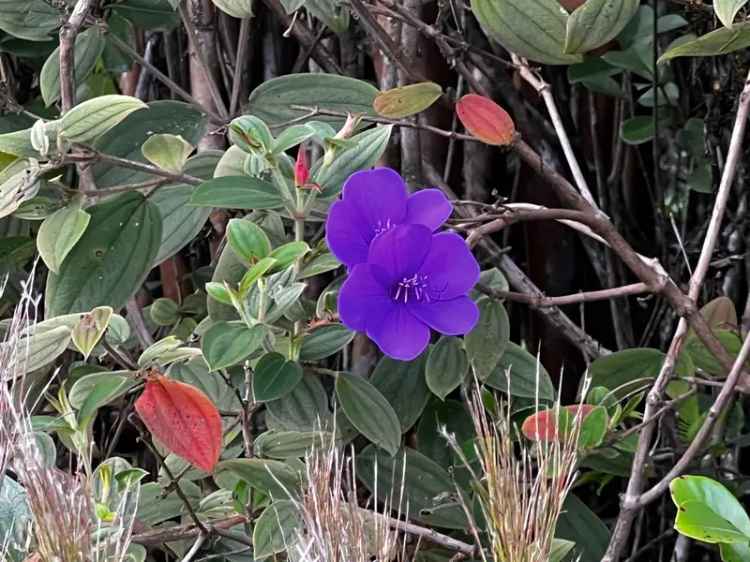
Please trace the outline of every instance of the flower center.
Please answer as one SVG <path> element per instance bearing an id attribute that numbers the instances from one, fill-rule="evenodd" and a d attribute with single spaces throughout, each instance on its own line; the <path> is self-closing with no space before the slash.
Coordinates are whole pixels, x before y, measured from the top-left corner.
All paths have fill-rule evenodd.
<path id="1" fill-rule="evenodd" d="M 384 220 L 378 220 L 375 226 L 375 235 L 377 236 L 389 230 L 394 226 L 390 218 Z"/>
<path id="2" fill-rule="evenodd" d="M 395 284 L 392 290 L 392 297 L 394 301 L 406 303 L 410 301 L 423 302 L 421 301 L 429 302 L 430 298 L 428 291 L 428 276 L 418 273 L 409 278 L 405 277 Z"/>

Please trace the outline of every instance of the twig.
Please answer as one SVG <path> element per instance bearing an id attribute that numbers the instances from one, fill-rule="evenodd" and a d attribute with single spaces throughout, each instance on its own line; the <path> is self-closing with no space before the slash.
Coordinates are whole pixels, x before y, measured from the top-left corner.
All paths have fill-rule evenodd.
<path id="1" fill-rule="evenodd" d="M 72 153 L 65 156 L 63 163 L 68 162 L 105 162 L 116 166 L 130 169 L 165 178 L 176 183 L 186 183 L 192 185 L 199 185 L 204 181 L 188 174 L 176 174 L 151 165 L 106 154 L 87 147 L 81 147 L 87 152 Z"/>
<path id="2" fill-rule="evenodd" d="M 426 539 L 432 543 L 446 548 L 450 550 L 462 553 L 469 556 L 475 556 L 478 552 L 478 547 L 439 533 L 432 529 L 423 527 L 416 525 L 367 510 L 363 510 L 371 517 L 380 519 L 393 528 Z"/>
<path id="3" fill-rule="evenodd" d="M 75 5 L 69 18 L 61 28 L 60 33 L 59 62 L 59 76 L 62 112 L 65 113 L 74 107 L 76 103 L 75 64 L 75 44 L 77 36 L 91 7 L 92 0 L 78 0 Z"/>
<path id="4" fill-rule="evenodd" d="M 629 296 L 647 293 L 651 292 L 647 284 L 641 282 L 614 288 L 554 297 L 542 296 L 535 296 L 522 293 L 496 290 L 481 284 L 476 285 L 476 289 L 483 294 L 499 299 L 503 299 L 526 304 L 533 308 L 541 308 L 559 306 L 612 299 L 623 298 Z"/>
<path id="5" fill-rule="evenodd" d="M 186 101 L 208 115 L 218 123 L 227 122 L 221 116 L 210 108 L 206 107 L 199 102 L 188 92 L 142 56 L 134 49 L 120 38 L 114 33 L 110 33 L 108 37 L 113 44 L 119 49 L 136 60 L 143 68 L 148 70 L 157 79 L 167 87 Z"/>
<path id="6" fill-rule="evenodd" d="M 154 342 L 153 338 L 146 325 L 140 307 L 134 298 L 132 298 L 127 301 L 126 308 L 128 315 L 132 322 L 135 329 L 136 335 L 142 346 L 145 349 L 151 346 Z"/>
<path id="7" fill-rule="evenodd" d="M 715 247 L 736 171 L 745 135 L 748 115 L 750 111 L 750 72 L 739 98 L 738 108 L 728 154 L 707 233 L 695 271 L 690 281 L 688 298 L 694 303 L 697 299 Z M 601 562 L 616 562 L 629 536 L 635 514 L 647 503 L 641 495 L 644 485 L 644 469 L 655 428 L 655 424 L 649 424 L 640 434 L 621 511 L 619 515 L 606 553 Z M 664 390 L 672 375 L 689 327 L 684 317 L 679 323 L 657 379 L 649 393 L 644 414 L 644 421 L 650 419 L 659 408 Z M 734 361 L 725 385 L 710 410 L 714 412 L 717 405 L 723 407 L 729 399 L 743 369 L 744 361 Z M 680 460 L 681 470 L 691 459 L 699 450 L 692 447 L 698 439 L 696 438 Z M 648 492 L 647 500 L 651 501 L 660 495 L 669 483 L 658 484 Z M 707 435 L 715 420 L 708 415 L 697 436 Z M 680 473 L 673 470 L 669 474 L 675 476 Z"/>
<path id="8" fill-rule="evenodd" d="M 229 111 L 231 116 L 235 115 L 238 109 L 240 96 L 247 62 L 246 59 L 250 42 L 249 38 L 252 22 L 251 18 L 246 17 L 242 19 L 238 36 L 237 45 L 237 53 L 230 102 L 230 107 Z"/>
<path id="9" fill-rule="evenodd" d="M 144 546 L 158 546 L 167 543 L 188 539 L 201 535 L 201 530 L 193 524 L 188 524 L 179 526 L 162 529 L 156 529 L 133 535 L 131 539 L 133 543 L 140 544 Z M 219 534 L 220 530 L 225 530 L 247 522 L 247 518 L 242 515 L 235 515 L 224 519 L 215 521 L 211 524 L 206 526 L 209 532 Z M 233 535 L 231 536 L 240 542 L 242 542 Z"/>
<path id="10" fill-rule="evenodd" d="M 190 549 L 181 560 L 181 562 L 191 562 L 194 557 L 205 541 L 207 537 L 205 534 L 200 534 L 196 539 Z"/>

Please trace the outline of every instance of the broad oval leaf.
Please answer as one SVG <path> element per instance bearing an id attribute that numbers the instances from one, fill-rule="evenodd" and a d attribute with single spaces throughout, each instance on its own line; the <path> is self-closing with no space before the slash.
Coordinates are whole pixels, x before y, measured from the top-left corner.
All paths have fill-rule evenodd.
<path id="1" fill-rule="evenodd" d="M 607 43 L 619 35 L 636 13 L 640 4 L 640 0 L 587 0 L 568 17 L 564 51 L 569 54 L 582 54 L 593 50 Z"/>
<path id="2" fill-rule="evenodd" d="M 146 163 L 141 151 L 142 146 L 150 136 L 162 133 L 179 135 L 195 146 L 203 136 L 207 125 L 207 116 L 188 104 L 170 100 L 162 100 L 148 103 L 148 111 L 137 111 L 129 115 L 118 125 L 94 142 L 95 148 L 106 154 Z M 137 183 L 154 179 L 154 175 L 104 162 L 94 166 L 94 179 L 98 188 L 105 188 L 125 184 Z"/>
<path id="3" fill-rule="evenodd" d="M 334 438 L 329 432 L 313 431 L 300 432 L 296 431 L 282 431 L 270 430 L 258 436 L 254 443 L 254 452 L 260 456 L 284 460 L 285 459 L 304 457 L 313 446 L 326 447 Z"/>
<path id="4" fill-rule="evenodd" d="M 171 379 L 159 374 L 150 374 L 147 380 L 145 390 L 135 403 L 136 411 L 155 438 L 172 452 L 204 471 L 211 473 L 218 462 L 222 447 L 222 427 L 220 415 L 214 404 L 204 393 L 193 386 Z"/>
<path id="5" fill-rule="evenodd" d="M 501 107 L 489 98 L 475 94 L 467 94 L 456 103 L 456 111 L 459 119 L 466 129 L 474 136 L 487 144 L 503 146 L 511 145 L 515 136 L 515 125 L 509 114 Z"/>
<path id="6" fill-rule="evenodd" d="M 480 380 L 486 380 L 495 369 L 508 344 L 510 335 L 510 326 L 506 310 L 501 302 L 484 297 L 477 302 L 480 313 L 480 320 L 474 329 L 464 337 L 465 348 L 473 369 Z"/>
<path id="7" fill-rule="evenodd" d="M 106 95 L 97 97 L 79 104 L 66 113 L 61 120 L 61 134 L 72 142 L 88 143 L 96 139 L 115 127 L 135 111 L 148 108 L 148 106 L 140 100 L 129 96 L 117 95 Z"/>
<path id="8" fill-rule="evenodd" d="M 86 231 L 61 265 L 58 273 L 50 273 L 47 280 L 45 300 L 47 318 L 74 312 L 88 311 L 98 306 L 108 305 L 116 310 L 123 306 L 129 297 L 137 290 L 151 268 L 161 240 L 161 219 L 158 209 L 140 193 L 129 192 L 87 209 L 92 218 Z"/>
<path id="9" fill-rule="evenodd" d="M 48 216 L 42 223 L 39 229 L 36 240 L 39 253 L 45 264 L 51 271 L 57 273 L 66 257 L 83 235 L 90 221 L 91 216 L 77 205 L 68 205 Z"/>
<path id="10" fill-rule="evenodd" d="M 347 113 L 373 114 L 372 104 L 379 90 L 366 82 L 352 78 L 324 73 L 303 73 L 288 75 L 265 81 L 251 93 L 245 111 L 258 117 L 271 127 L 301 117 L 310 111 L 298 107 L 315 107 Z M 345 121 L 345 117 L 315 116 L 316 120 L 341 124 Z"/>
<path id="11" fill-rule="evenodd" d="M 77 419 L 80 428 L 87 428 L 94 417 L 99 408 L 110 403 L 133 387 L 137 382 L 131 373 L 123 372 L 118 373 L 112 372 L 103 372 L 87 375 L 77 380 L 71 389 L 69 398 L 72 406 L 78 410 Z"/>
<path id="12" fill-rule="evenodd" d="M 472 11 L 486 34 L 507 49 L 521 56 L 540 63 L 553 65 L 577 63 L 583 59 L 580 55 L 565 54 L 563 51 L 565 42 L 568 14 L 557 0 L 525 0 L 521 2 L 514 0 L 471 0 Z"/>
<path id="13" fill-rule="evenodd" d="M 298 530 L 302 524 L 299 508 L 295 502 L 290 500 L 279 500 L 267 507 L 254 523 L 253 536 L 253 555 L 255 560 L 261 560 L 274 554 L 293 550 L 298 539 Z"/>
<path id="14" fill-rule="evenodd" d="M 217 473 L 223 471 L 229 471 L 255 488 L 278 499 L 298 496 L 301 480 L 301 475 L 291 465 L 277 460 L 254 458 L 250 459 L 244 458 L 221 461 L 217 467 Z"/>
<path id="15" fill-rule="evenodd" d="M 194 206 L 202 206 L 252 210 L 257 209 L 277 209 L 283 206 L 284 200 L 274 185 L 254 177 L 244 176 L 225 176 L 209 180 L 199 185 L 192 194 L 190 204 Z"/>
<path id="16" fill-rule="evenodd" d="M 512 342 L 508 342 L 507 346 L 495 369 L 485 381 L 487 385 L 503 392 L 509 392 L 513 396 L 551 401 L 555 399 L 555 390 L 549 375 L 543 365 L 535 357 L 522 347 Z"/>
<path id="17" fill-rule="evenodd" d="M 300 360 L 307 361 L 316 361 L 330 356 L 337 352 L 350 343 L 354 337 L 354 333 L 350 331 L 342 324 L 337 323 L 318 327 L 311 331 L 304 339 L 300 351 Z"/>
<path id="18" fill-rule="evenodd" d="M 672 47 L 659 58 L 658 63 L 660 64 L 675 58 L 689 56 L 714 56 L 726 54 L 750 47 L 750 23 L 744 23 L 733 26 L 731 29 L 721 28 L 690 41 L 680 43 Z"/>
<path id="19" fill-rule="evenodd" d="M 60 11 L 44 0 L 25 0 L 20 2 L 16 0 L 0 0 L 0 29 L 15 37 L 32 41 L 47 41 L 51 39 L 50 34 L 63 23 L 63 16 Z"/>
<path id="20" fill-rule="evenodd" d="M 236 321 L 234 322 L 219 322 L 213 325 L 204 335 L 201 342 L 201 346 L 204 357 L 212 370 L 223 369 L 238 364 L 244 360 L 260 347 L 266 332 L 264 327 L 259 325 L 249 329 L 243 322 Z"/>
<path id="21" fill-rule="evenodd" d="M 77 325 L 73 329 L 71 333 L 72 342 L 81 354 L 84 355 L 84 359 L 88 359 L 90 353 L 99 342 L 108 326 L 113 314 L 112 308 L 107 306 L 102 306 L 94 309 L 87 314 L 83 314 Z"/>
<path id="22" fill-rule="evenodd" d="M 456 491 L 456 485 L 449 474 L 439 465 L 414 449 L 406 448 L 399 451 L 395 457 L 389 457 L 373 446 L 367 446 L 356 458 L 357 476 L 372 493 L 377 493 L 378 500 L 391 503 L 394 499 L 394 491 L 404 490 L 404 502 L 408 505 L 409 517 L 432 526 L 453 529 L 467 529 L 468 525 L 464 511 L 454 498 Z"/>
<path id="23" fill-rule="evenodd" d="M 147 139 L 145 143 L 141 146 L 143 156 L 151 163 L 162 169 L 175 173 L 181 173 L 188 158 L 194 149 L 193 145 L 188 142 L 180 135 L 166 134 L 155 134 Z"/>
<path id="24" fill-rule="evenodd" d="M 442 94 L 442 89 L 440 85 L 433 82 L 424 82 L 396 88 L 381 92 L 376 97 L 373 103 L 374 110 L 382 116 L 394 119 L 401 119 L 424 111 L 439 99 Z"/>
<path id="25" fill-rule="evenodd" d="M 227 227 L 227 239 L 235 253 L 246 261 L 251 263 L 259 259 L 265 258 L 270 254 L 272 249 L 270 241 L 265 231 L 252 221 L 247 219 L 231 219 Z"/>
<path id="26" fill-rule="evenodd" d="M 103 32 L 98 26 L 93 26 L 76 35 L 74 50 L 74 84 L 81 85 L 94 69 L 97 60 L 103 51 L 105 44 Z M 48 107 L 60 99 L 60 51 L 59 46 L 50 54 L 42 68 L 39 78 L 40 88 L 43 100 Z"/>
<path id="27" fill-rule="evenodd" d="M 270 426 L 274 429 L 303 432 L 319 428 L 324 429 L 328 428 L 328 424 L 332 421 L 332 417 L 328 401 L 328 396 L 318 376 L 305 375 L 290 393 L 280 399 L 266 403 Z"/>
<path id="28" fill-rule="evenodd" d="M 303 378 L 303 371 L 301 366 L 296 362 L 288 360 L 281 354 L 273 352 L 267 354 L 260 358 L 255 367 L 252 380 L 253 394 L 256 401 L 264 402 L 279 399 L 292 391 Z"/>
<path id="29" fill-rule="evenodd" d="M 18 377 L 25 373 L 34 371 L 50 364 L 66 350 L 71 340 L 71 327 L 60 325 L 46 329 L 40 329 L 38 324 L 30 336 L 23 337 L 17 343 L 18 350 L 24 350 L 24 353 L 17 353 L 10 356 L 13 360 L 9 364 L 3 379 Z M 0 344 L 0 348 L 4 348 L 11 344 L 5 342 Z"/>
<path id="30" fill-rule="evenodd" d="M 652 116 L 635 116 L 623 121 L 621 128 L 620 135 L 621 139 L 627 144 L 632 145 L 639 145 L 651 141 L 655 134 L 654 120 Z"/>
<path id="31" fill-rule="evenodd" d="M 425 375 L 426 353 L 409 362 L 395 360 L 385 356 L 381 358 L 371 376 L 370 381 L 389 403 L 395 412 L 401 424 L 402 433 L 405 433 L 414 426 L 422 414 L 430 398 L 430 393 L 425 381 Z"/>
<path id="32" fill-rule="evenodd" d="M 395 455 L 399 448 L 401 437 L 401 425 L 397 416 L 390 404 L 376 388 L 364 378 L 346 373 L 339 373 L 336 378 L 336 395 L 343 411 L 355 428 L 376 445 L 384 449 L 391 455 Z"/>
<path id="33" fill-rule="evenodd" d="M 426 367 L 426 383 L 430 390 L 443 401 L 444 399 L 463 382 L 468 371 L 469 363 L 460 338 L 449 336 L 442 336 L 430 350 Z"/>

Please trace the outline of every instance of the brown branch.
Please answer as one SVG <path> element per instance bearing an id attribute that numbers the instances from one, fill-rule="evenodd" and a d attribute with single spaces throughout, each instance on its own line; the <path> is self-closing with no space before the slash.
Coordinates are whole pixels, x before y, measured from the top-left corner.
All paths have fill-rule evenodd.
<path id="1" fill-rule="evenodd" d="M 75 5 L 71 14 L 66 23 L 62 26 L 59 34 L 60 38 L 59 55 L 59 77 L 61 100 L 61 107 L 63 114 L 76 106 L 75 61 L 75 45 L 76 39 L 86 17 L 92 6 L 92 0 L 78 0 Z"/>
<path id="2" fill-rule="evenodd" d="M 483 294 L 496 298 L 526 304 L 533 308 L 541 308 L 561 306 L 621 298 L 650 292 L 649 287 L 644 283 L 635 283 L 628 285 L 607 289 L 554 297 L 529 295 L 524 293 L 496 290 L 481 284 L 476 285 L 476 289 Z"/>
<path id="3" fill-rule="evenodd" d="M 201 529 L 192 524 L 181 525 L 164 529 L 157 529 L 137 534 L 131 537 L 131 542 L 148 547 L 153 547 L 162 545 L 166 543 L 193 538 L 201 535 Z M 236 526 L 247 522 L 247 518 L 242 515 L 235 515 L 206 525 L 208 532 L 219 534 L 219 531 L 224 531 Z M 244 542 L 233 534 L 232 537 L 239 542 Z"/>
<path id="4" fill-rule="evenodd" d="M 186 183 L 192 185 L 198 185 L 204 181 L 188 174 L 176 174 L 151 165 L 106 154 L 87 147 L 81 147 L 86 152 L 72 153 L 65 156 L 63 163 L 96 162 L 105 162 L 113 165 L 138 171 L 168 179 L 176 183 Z"/>

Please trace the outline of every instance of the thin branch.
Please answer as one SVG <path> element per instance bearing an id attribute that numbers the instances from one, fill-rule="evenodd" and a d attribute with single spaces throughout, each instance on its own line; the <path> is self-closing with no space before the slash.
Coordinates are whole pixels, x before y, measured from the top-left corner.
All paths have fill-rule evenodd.
<path id="1" fill-rule="evenodd" d="M 535 296 L 522 293 L 498 290 L 479 284 L 475 287 L 480 293 L 499 299 L 503 299 L 526 304 L 533 308 L 541 308 L 583 303 L 627 297 L 651 292 L 648 286 L 641 282 L 614 288 L 554 297 L 542 296 Z"/>
<path id="2" fill-rule="evenodd" d="M 132 160 L 109 155 L 95 150 L 88 147 L 80 147 L 86 152 L 72 153 L 65 156 L 63 163 L 70 162 L 74 163 L 79 162 L 105 162 L 120 167 L 130 169 L 165 178 L 176 183 L 186 183 L 192 185 L 199 185 L 204 181 L 188 174 L 176 174 L 157 167 Z"/>
<path id="3" fill-rule="evenodd" d="M 78 0 L 75 5 L 71 14 L 67 21 L 61 28 L 60 32 L 59 61 L 59 76 L 61 100 L 61 107 L 63 114 L 76 106 L 75 61 L 75 46 L 76 38 L 92 5 L 92 0 Z"/>
<path id="4" fill-rule="evenodd" d="M 134 297 L 127 301 L 126 307 L 128 318 L 130 318 L 135 329 L 136 335 L 143 348 L 145 349 L 151 346 L 154 342 L 153 338 L 146 325 L 143 317 L 141 309 Z"/>
<path id="5" fill-rule="evenodd" d="M 180 525 L 182 526 L 171 527 L 164 529 L 156 529 L 148 531 L 132 536 L 131 541 L 134 543 L 149 547 L 159 546 L 168 543 L 193 538 L 201 535 L 201 530 L 193 524 Z M 247 522 L 247 517 L 240 515 L 235 515 L 224 519 L 215 521 L 206 525 L 208 532 L 219 534 L 219 532 L 243 524 Z M 240 542 L 242 542 L 233 535 L 231 536 Z"/>
<path id="6" fill-rule="evenodd" d="M 247 54 L 250 44 L 250 30 L 252 23 L 252 19 L 247 17 L 242 19 L 238 36 L 237 45 L 237 53 L 231 94 L 230 99 L 230 115 L 234 116 L 239 108 L 239 102 L 247 61 L 246 62 Z"/>
<path id="7" fill-rule="evenodd" d="M 436 545 L 438 545 L 450 550 L 470 556 L 476 556 L 479 550 L 476 546 L 455 539 L 437 532 L 432 529 L 423 527 L 407 522 L 367 510 L 363 510 L 368 516 L 380 519 L 386 523 L 392 528 L 423 538 Z"/>

